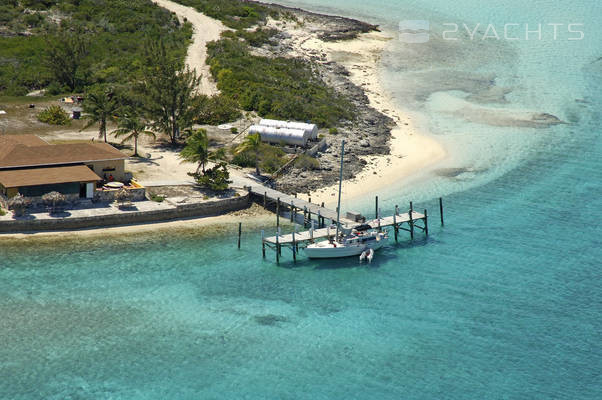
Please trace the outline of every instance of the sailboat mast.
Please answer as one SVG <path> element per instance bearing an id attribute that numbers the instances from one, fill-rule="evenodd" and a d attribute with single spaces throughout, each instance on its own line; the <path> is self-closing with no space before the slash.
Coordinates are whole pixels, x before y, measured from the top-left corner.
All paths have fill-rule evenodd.
<path id="1" fill-rule="evenodd" d="M 339 190 L 338 196 L 337 217 L 337 223 L 335 240 L 338 240 L 339 231 L 340 223 L 340 218 L 341 196 L 342 185 L 343 173 L 344 151 L 345 140 L 343 138 L 341 145 L 341 160 L 340 169 Z"/>

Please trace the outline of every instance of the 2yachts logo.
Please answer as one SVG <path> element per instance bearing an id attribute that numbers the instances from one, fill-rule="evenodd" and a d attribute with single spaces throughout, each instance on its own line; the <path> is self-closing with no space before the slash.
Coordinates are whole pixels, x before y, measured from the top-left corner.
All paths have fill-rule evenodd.
<path id="1" fill-rule="evenodd" d="M 562 40 L 571 41 L 579 41 L 585 38 L 584 23 L 541 23 L 533 24 L 507 23 L 500 25 L 479 23 L 472 25 L 448 22 L 441 24 L 443 28 L 441 35 L 442 40 L 451 41 L 467 40 L 472 41 L 499 40 L 516 41 L 520 40 L 527 41 L 536 40 L 541 41 L 545 40 L 558 41 Z M 431 37 L 430 21 L 425 20 L 404 20 L 399 23 L 399 41 L 406 43 L 427 43 Z"/>

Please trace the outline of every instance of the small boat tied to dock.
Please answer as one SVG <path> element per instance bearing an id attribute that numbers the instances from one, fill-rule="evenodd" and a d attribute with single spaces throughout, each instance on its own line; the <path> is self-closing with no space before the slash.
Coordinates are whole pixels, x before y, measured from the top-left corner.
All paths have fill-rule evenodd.
<path id="1" fill-rule="evenodd" d="M 311 203 L 311 199 L 305 201 L 264 186 L 255 186 L 247 188 L 253 197 L 266 208 L 270 205 L 275 205 L 277 228 L 276 236 L 266 237 L 262 229 L 262 256 L 266 258 L 266 249 L 275 250 L 277 263 L 279 263 L 283 248 L 291 250 L 295 263 L 301 248 L 308 258 L 334 258 L 359 256 L 361 261 L 366 260 L 371 261 L 374 256 L 374 251 L 380 249 L 388 243 L 389 235 L 387 228 L 392 228 L 397 243 L 400 231 L 408 231 L 412 240 L 417 229 L 428 235 L 428 216 L 426 208 L 423 213 L 415 211 L 411 201 L 408 212 L 401 212 L 396 205 L 393 215 L 381 217 L 378 205 L 378 196 L 376 196 L 376 218 L 370 220 L 358 219 L 356 213 L 347 213 L 347 219 L 340 216 L 340 197 L 342 181 L 342 170 L 344 150 L 344 141 L 342 142 L 341 169 L 339 184 L 339 195 L 337 211 L 332 210 L 316 204 Z M 282 234 L 280 224 L 281 212 L 288 210 L 291 222 L 296 221 L 298 214 L 303 213 L 303 224 L 308 230 L 297 232 L 297 224 L 294 225 L 294 232 Z M 443 226 L 443 205 L 440 197 L 441 222 Z"/>

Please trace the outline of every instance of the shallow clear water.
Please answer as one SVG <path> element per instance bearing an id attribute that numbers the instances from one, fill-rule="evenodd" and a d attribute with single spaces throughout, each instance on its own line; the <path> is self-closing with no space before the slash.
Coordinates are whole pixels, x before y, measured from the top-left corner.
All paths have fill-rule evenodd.
<path id="1" fill-rule="evenodd" d="M 596 63 L 581 67 L 574 88 L 587 102 L 575 107 L 576 123 L 542 130 L 503 128 L 484 160 L 497 153 L 504 162 L 515 148 L 502 137 L 534 136 L 542 140 L 520 142 L 527 150 L 494 173 L 438 178 L 427 172 L 428 184 L 407 183 L 380 195 L 383 211 L 414 198 L 417 207 L 429 208 L 431 235 L 384 248 L 369 267 L 353 259 L 334 262 L 299 261 L 295 266 L 289 253 L 278 268 L 271 253 L 262 261 L 259 234 L 253 229 L 244 233 L 242 250 L 236 250 L 235 236 L 225 233 L 208 237 L 204 232 L 186 231 L 56 242 L 44 240 L 6 241 L 0 245 L 0 399 L 193 399 L 254 398 L 468 399 L 485 398 L 540 399 L 601 399 L 602 283 L 599 264 L 602 257 L 602 146 L 599 138 L 601 66 Z M 432 97 L 416 104 L 416 109 L 427 114 L 438 135 L 462 139 L 482 132 L 483 125 L 443 115 Z M 439 227 L 435 197 L 445 193 L 446 227 Z M 368 14 L 370 2 L 347 3 L 353 15 Z M 451 5 L 420 2 L 427 11 L 429 5 L 439 14 L 449 13 Z M 538 2 L 534 10 L 526 3 L 515 12 L 532 13 L 553 2 Z M 367 214 L 374 213 L 371 198 L 356 206 Z M 535 109 L 563 101 L 547 96 Z M 561 81 L 557 92 L 574 85 Z M 578 10 L 585 2 L 573 2 L 571 10 Z"/>

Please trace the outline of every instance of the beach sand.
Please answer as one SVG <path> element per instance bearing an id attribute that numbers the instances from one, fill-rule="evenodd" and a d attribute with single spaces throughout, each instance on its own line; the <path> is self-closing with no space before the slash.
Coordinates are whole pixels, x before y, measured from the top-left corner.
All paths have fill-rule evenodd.
<path id="1" fill-rule="evenodd" d="M 346 67 L 350 73 L 350 78 L 353 83 L 364 88 L 372 107 L 393 119 L 397 125 L 392 131 L 389 155 L 362 156 L 367 163 L 363 171 L 353 179 L 344 181 L 342 191 L 346 202 L 368 195 L 377 195 L 378 191 L 396 184 L 413 174 L 419 172 L 443 159 L 446 155 L 445 149 L 434 139 L 418 129 L 414 117 L 407 111 L 402 109 L 394 102 L 379 76 L 379 65 L 382 53 L 391 37 L 385 33 L 379 32 L 366 33 L 351 41 L 325 42 L 313 37 L 304 37 L 302 31 L 296 29 L 289 33 L 298 35 L 298 46 L 300 54 L 318 51 L 326 53 L 328 60 L 336 62 Z M 323 202 L 327 205 L 336 205 L 338 188 L 338 183 L 311 193 L 312 202 L 317 203 Z"/>

